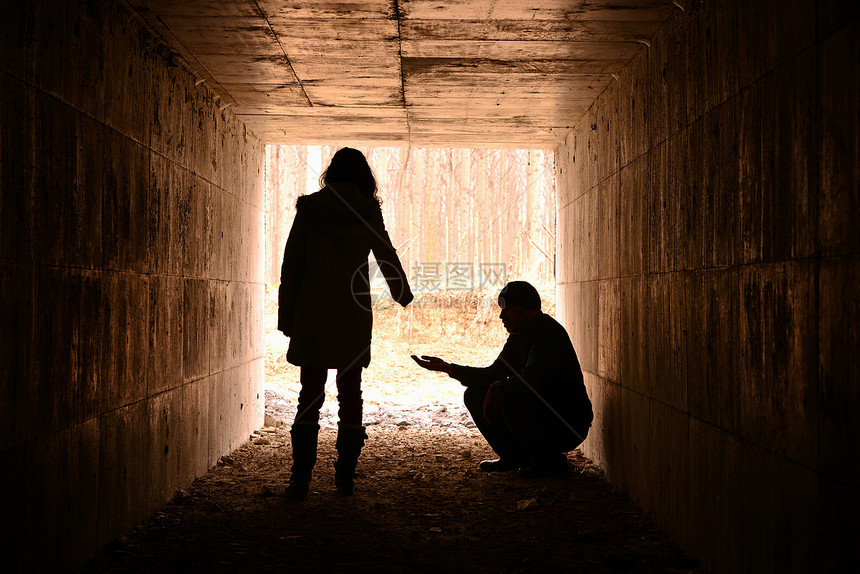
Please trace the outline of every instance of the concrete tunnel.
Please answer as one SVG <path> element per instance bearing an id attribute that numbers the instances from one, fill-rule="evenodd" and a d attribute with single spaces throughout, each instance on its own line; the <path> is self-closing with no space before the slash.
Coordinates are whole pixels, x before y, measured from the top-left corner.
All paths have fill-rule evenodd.
<path id="1" fill-rule="evenodd" d="M 0 25 L 0 508 L 3 571 L 62 571 L 81 565 L 245 440 L 263 422 L 263 146 L 273 143 L 363 143 L 423 146 L 502 146 L 553 149 L 557 155 L 557 295 L 559 314 L 580 356 L 597 419 L 583 450 L 678 542 L 713 572 L 857 571 L 860 503 L 860 393 L 857 352 L 860 347 L 860 237 L 853 225 L 860 211 L 860 38 L 859 3 L 835 0 L 779 2 L 623 0 L 529 2 L 380 0 L 357 4 L 332 2 L 111 0 L 5 2 Z"/>

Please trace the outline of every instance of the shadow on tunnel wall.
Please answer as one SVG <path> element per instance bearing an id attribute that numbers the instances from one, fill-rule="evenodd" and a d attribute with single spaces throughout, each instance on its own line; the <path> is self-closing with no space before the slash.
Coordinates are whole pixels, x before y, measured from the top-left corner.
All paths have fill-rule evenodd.
<path id="1" fill-rule="evenodd" d="M 860 33 L 857 10 L 844 4 L 804 2 L 763 6 L 700 3 L 677 10 L 582 118 L 559 151 L 558 312 L 580 356 L 597 418 L 584 450 L 660 524 L 716 572 L 847 571 L 859 568 L 853 542 L 860 538 L 860 446 L 848 437 L 860 436 L 857 359 L 859 303 L 852 287 L 860 277 L 860 238 L 847 214 L 858 212 L 857 176 Z"/>
<path id="2" fill-rule="evenodd" d="M 156 41 L 119 2 L 35 2 L 10 3 L 0 21 L 0 286 L 0 358 L 5 366 L 0 372 L 0 546 L 4 571 L 58 572 L 78 566 L 214 464 L 218 457 L 241 443 L 262 420 L 264 286 L 262 280 L 262 144 Z"/>

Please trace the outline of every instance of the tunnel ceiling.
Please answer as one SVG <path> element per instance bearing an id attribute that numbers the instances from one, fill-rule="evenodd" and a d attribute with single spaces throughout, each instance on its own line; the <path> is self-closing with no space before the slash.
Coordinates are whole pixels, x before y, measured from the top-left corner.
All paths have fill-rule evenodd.
<path id="1" fill-rule="evenodd" d="M 342 2 L 301 0 L 127 0 L 146 22 L 184 58 L 193 71 L 267 143 L 307 144 L 340 141 L 361 143 L 463 146 L 555 147 L 600 93 L 674 9 L 670 0 L 537 0 L 359 0 Z"/>

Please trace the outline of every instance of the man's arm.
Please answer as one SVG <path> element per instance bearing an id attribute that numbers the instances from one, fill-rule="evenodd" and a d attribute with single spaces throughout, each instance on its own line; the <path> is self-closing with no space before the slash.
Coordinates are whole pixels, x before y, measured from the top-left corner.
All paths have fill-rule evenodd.
<path id="1" fill-rule="evenodd" d="M 449 363 L 437 357 L 427 356 L 418 357 L 413 355 L 412 358 L 422 367 L 429 370 L 444 372 L 465 386 L 469 386 L 473 384 L 490 383 L 506 378 L 515 373 L 519 361 L 518 338 L 511 336 L 506 343 L 497 359 L 489 367 L 473 367 Z"/>
<path id="2" fill-rule="evenodd" d="M 565 340 L 557 334 L 551 332 L 535 339 L 529 350 L 525 363 L 520 371 L 495 385 L 497 391 L 512 400 L 536 400 L 541 403 L 551 405 L 555 408 L 559 407 L 559 400 L 564 401 L 570 389 L 564 367 L 567 362 L 570 348 L 569 340 Z"/>
<path id="3" fill-rule="evenodd" d="M 428 370 L 442 372 L 449 374 L 453 365 L 437 357 L 432 356 L 422 355 L 420 358 L 415 355 L 409 356 L 420 366 Z"/>

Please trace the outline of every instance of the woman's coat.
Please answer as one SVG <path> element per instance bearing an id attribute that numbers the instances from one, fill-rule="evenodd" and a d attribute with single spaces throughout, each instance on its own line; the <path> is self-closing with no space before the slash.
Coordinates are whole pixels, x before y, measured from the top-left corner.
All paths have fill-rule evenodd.
<path id="1" fill-rule="evenodd" d="M 278 329 L 290 338 L 287 360 L 294 365 L 343 369 L 369 366 L 372 320 L 368 257 L 371 250 L 387 281 L 392 297 L 405 308 L 413 298 L 406 275 L 385 228 L 380 206 L 376 199 L 364 197 L 357 186 L 347 183 L 331 183 L 318 192 L 298 199 L 296 216 L 286 244 L 281 274 Z"/>

